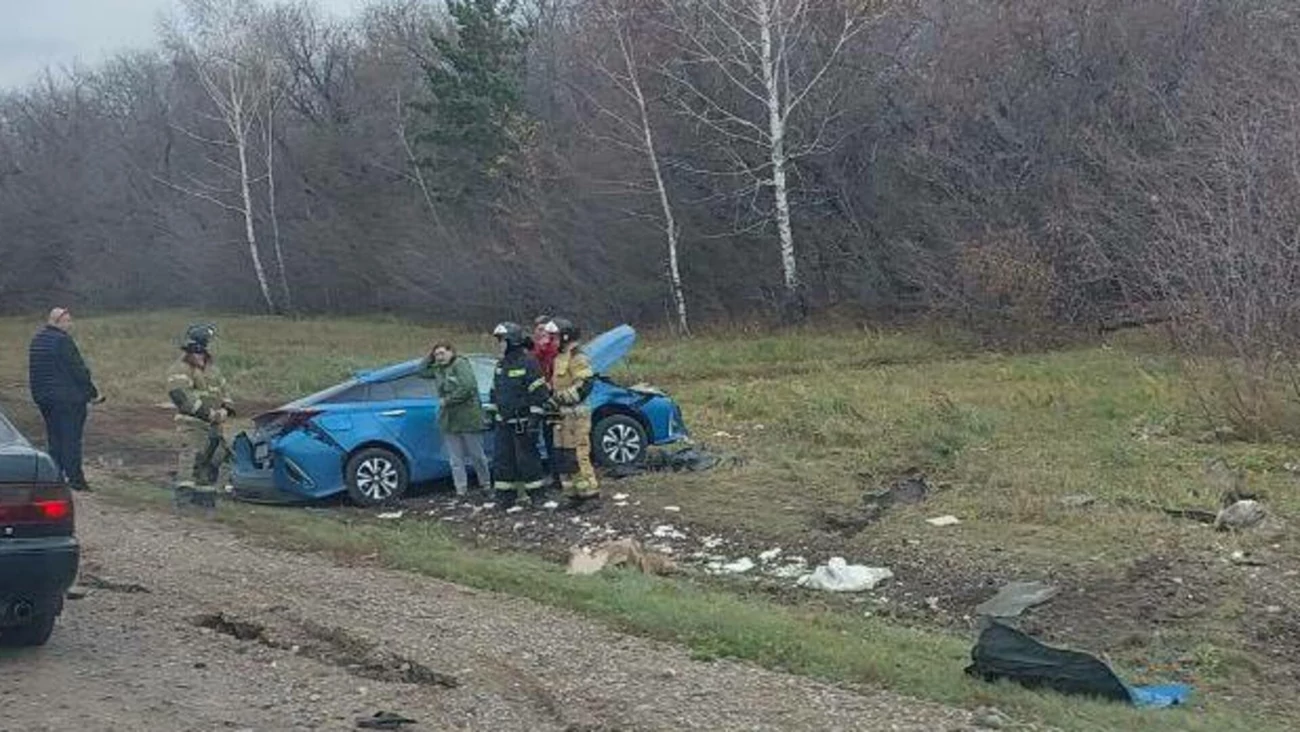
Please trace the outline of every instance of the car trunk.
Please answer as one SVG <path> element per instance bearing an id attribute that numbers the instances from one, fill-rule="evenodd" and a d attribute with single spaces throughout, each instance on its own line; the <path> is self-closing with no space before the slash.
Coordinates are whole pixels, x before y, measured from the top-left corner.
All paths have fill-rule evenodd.
<path id="1" fill-rule="evenodd" d="M 71 493 L 63 482 L 59 471 L 49 456 L 33 447 L 4 416 L 0 414 L 0 540 L 53 536 L 70 536 L 73 532 L 73 510 Z"/>

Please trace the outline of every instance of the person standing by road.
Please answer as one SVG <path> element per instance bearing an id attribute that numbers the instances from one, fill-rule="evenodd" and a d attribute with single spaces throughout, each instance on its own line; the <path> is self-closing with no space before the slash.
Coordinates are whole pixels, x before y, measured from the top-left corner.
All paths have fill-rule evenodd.
<path id="1" fill-rule="evenodd" d="M 421 377 L 432 380 L 435 395 L 440 399 L 439 426 L 444 453 L 451 467 L 456 494 L 461 497 L 468 493 L 468 466 L 472 465 L 478 485 L 485 491 L 491 491 L 493 485 L 488 458 L 484 452 L 483 437 L 485 422 L 477 381 L 470 360 L 460 357 L 450 343 L 440 342 L 433 346 L 430 355 L 421 372 Z"/>
<path id="2" fill-rule="evenodd" d="M 167 378 L 168 397 L 176 409 L 174 417 L 179 448 L 175 489 L 175 500 L 178 508 L 185 502 L 215 510 L 216 486 L 220 471 L 230 454 L 225 435 L 225 424 L 235 413 L 226 382 L 214 362 L 209 346 L 216 333 L 216 327 L 209 324 L 191 325 L 187 330 L 181 346 L 182 355 L 170 368 Z"/>
<path id="3" fill-rule="evenodd" d="M 88 491 L 82 463 L 82 447 L 88 404 L 103 402 L 70 331 L 72 327 L 72 314 L 67 308 L 55 307 L 49 314 L 46 325 L 33 338 L 29 347 L 29 386 L 32 397 L 45 422 L 48 452 L 73 490 Z"/>
<path id="4" fill-rule="evenodd" d="M 580 330 L 572 321 L 557 317 L 546 327 L 558 340 L 560 351 L 555 362 L 551 385 L 553 393 L 549 406 L 559 411 L 560 421 L 555 433 L 556 459 L 564 493 L 568 500 L 564 509 L 584 511 L 596 506 L 600 497 L 598 481 L 591 458 L 591 413 L 584 403 L 595 384 L 595 374 L 588 357 L 579 349 Z"/>
<path id="5" fill-rule="evenodd" d="M 532 504 L 535 493 L 546 485 L 538 448 L 538 433 L 543 412 L 542 406 L 550 396 L 550 391 L 535 359 L 530 352 L 531 341 L 527 333 L 519 324 L 506 322 L 495 327 L 493 334 L 502 345 L 502 353 L 495 370 L 489 410 L 494 414 L 495 425 L 494 460 L 496 493 L 503 507 Z"/>

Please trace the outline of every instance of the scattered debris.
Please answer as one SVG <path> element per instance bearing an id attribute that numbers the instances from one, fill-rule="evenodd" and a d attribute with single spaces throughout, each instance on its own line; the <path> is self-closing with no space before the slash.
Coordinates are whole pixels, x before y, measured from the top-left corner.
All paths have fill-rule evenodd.
<path id="1" fill-rule="evenodd" d="M 416 720 L 407 718 L 394 713 L 379 711 L 371 717 L 356 718 L 355 723 L 357 728 L 362 729 L 392 730 L 397 729 L 404 725 L 418 724 Z"/>
<path id="2" fill-rule="evenodd" d="M 724 458 L 706 451 L 697 446 L 692 445 L 679 449 L 672 450 L 658 449 L 649 451 L 644 461 L 637 465 L 620 465 L 606 471 L 609 476 L 616 479 L 634 477 L 649 472 L 699 472 L 713 469 L 724 462 Z M 739 458 L 727 457 L 728 464 L 741 464 Z"/>
<path id="3" fill-rule="evenodd" d="M 788 559 L 786 564 L 780 566 L 765 570 L 765 574 L 774 577 L 782 579 L 798 579 L 808 574 L 807 561 L 800 557 L 793 557 Z"/>
<path id="4" fill-rule="evenodd" d="M 862 499 L 869 506 L 875 505 L 884 510 L 893 505 L 912 505 L 924 502 L 932 491 L 932 487 L 926 475 L 918 470 L 912 468 L 886 489 L 865 494 Z"/>
<path id="5" fill-rule="evenodd" d="M 782 549 L 778 547 L 763 552 L 759 554 L 759 560 L 764 563 L 770 563 L 777 559 L 782 554 Z"/>
<path id="6" fill-rule="evenodd" d="M 1060 504 L 1068 508 L 1082 508 L 1090 506 L 1096 503 L 1097 499 L 1093 496 L 1088 494 L 1074 494 L 1065 496 L 1060 499 Z"/>
<path id="7" fill-rule="evenodd" d="M 624 493 L 618 493 L 613 496 L 613 501 L 626 501 L 629 499 L 629 495 Z"/>
<path id="8" fill-rule="evenodd" d="M 1012 722 L 1010 718 L 999 710 L 995 708 L 980 708 L 972 715 L 972 723 L 977 727 L 984 729 L 990 729 L 999 730 L 1008 728 Z"/>
<path id="9" fill-rule="evenodd" d="M 1010 618 L 1019 616 L 1025 609 L 1047 602 L 1059 592 L 1058 588 L 1039 582 L 1012 582 L 1002 587 L 996 595 L 976 607 L 976 615 L 998 618 Z"/>
<path id="10" fill-rule="evenodd" d="M 811 573 L 800 578 L 797 583 L 799 586 L 833 592 L 858 592 L 872 589 L 882 582 L 894 577 L 893 572 L 886 568 L 876 568 L 859 565 L 848 565 L 843 557 L 832 557 L 827 564 L 819 566 Z"/>
<path id="11" fill-rule="evenodd" d="M 391 512 L 377 514 L 378 519 L 390 520 L 399 519 L 403 517 L 406 512 L 402 510 Z"/>
<path id="12" fill-rule="evenodd" d="M 727 543 L 726 540 L 720 537 L 710 536 L 712 537 L 706 537 L 702 542 L 703 547 L 706 549 L 715 549 Z"/>
<path id="13" fill-rule="evenodd" d="M 524 511 L 524 507 L 519 505 L 515 505 L 505 510 L 507 514 L 513 514 L 518 513 Z"/>
<path id="14" fill-rule="evenodd" d="M 607 567 L 625 565 L 634 567 L 647 574 L 666 574 L 676 569 L 676 565 L 671 558 L 658 553 L 645 551 L 635 539 L 625 538 L 604 543 L 594 548 L 576 547 L 572 549 L 567 573 L 573 575 L 590 575 L 598 573 Z"/>
<path id="15" fill-rule="evenodd" d="M 1233 552 L 1230 557 L 1230 562 L 1235 565 L 1242 566 L 1267 566 L 1267 562 L 1254 557 L 1252 554 L 1239 550 Z"/>
<path id="16" fill-rule="evenodd" d="M 715 431 L 712 436 L 719 439 L 737 439 L 736 436 L 725 431 Z"/>
<path id="17" fill-rule="evenodd" d="M 994 622 L 982 632 L 976 645 L 971 651 L 972 664 L 965 668 L 965 674 L 987 681 L 1009 680 L 1031 689 L 1045 688 L 1069 695 L 1088 696 L 1131 704 L 1141 707 L 1165 707 L 1184 704 L 1190 695 L 1190 687 L 1180 684 L 1144 687 L 1131 687 L 1122 682 L 1107 665 L 1095 657 L 1085 653 L 1049 647 L 1020 632 L 1001 623 Z"/>
<path id="18" fill-rule="evenodd" d="M 950 515 L 946 515 L 925 520 L 929 524 L 936 527 L 945 527 L 959 524 L 960 520 L 956 516 Z"/>
<path id="19" fill-rule="evenodd" d="M 917 504 L 925 501 L 932 489 L 927 477 L 918 470 L 912 469 L 886 489 L 864 493 L 862 497 L 863 503 L 862 507 L 845 515 L 836 515 L 823 510 L 818 513 L 817 521 L 826 529 L 848 536 L 853 536 L 859 533 L 868 525 L 878 520 L 894 505 L 904 505 Z M 870 475 L 864 474 L 860 478 L 870 479 Z"/>
<path id="20" fill-rule="evenodd" d="M 654 528 L 652 535 L 657 538 L 678 539 L 683 539 L 688 538 L 686 534 L 678 530 L 671 525 L 661 525 Z"/>
<path id="21" fill-rule="evenodd" d="M 715 573 L 724 574 L 743 574 L 753 569 L 756 565 L 754 561 L 748 557 L 742 557 L 734 561 L 727 563 L 719 563 L 716 567 L 710 564 L 710 570 Z"/>
<path id="22" fill-rule="evenodd" d="M 1254 500 L 1240 500 L 1223 509 L 1215 516 L 1214 527 L 1218 530 L 1237 530 L 1251 528 L 1257 525 L 1267 517 L 1267 512 L 1262 504 Z"/>
<path id="23" fill-rule="evenodd" d="M 677 506 L 666 506 L 662 509 L 667 512 L 679 513 L 681 512 L 681 508 Z"/>
<path id="24" fill-rule="evenodd" d="M 555 510 L 559 508 L 559 503 L 552 500 L 544 503 L 542 507 L 546 510 Z"/>

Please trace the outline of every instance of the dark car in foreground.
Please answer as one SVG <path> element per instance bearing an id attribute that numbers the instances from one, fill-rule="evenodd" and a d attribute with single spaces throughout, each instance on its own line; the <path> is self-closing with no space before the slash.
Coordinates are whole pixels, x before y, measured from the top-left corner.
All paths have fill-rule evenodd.
<path id="1" fill-rule="evenodd" d="M 51 458 L 31 445 L 6 417 L 0 412 L 0 645 L 17 646 L 43 645 L 51 635 L 57 616 L 61 614 L 66 593 L 74 581 L 78 570 L 79 546 L 75 536 L 73 497 Z"/>
<path id="2" fill-rule="evenodd" d="M 253 430 L 235 437 L 232 482 L 236 497 L 252 501 L 284 503 L 304 502 L 344 493 L 357 505 L 376 505 L 401 498 L 410 484 L 448 478 L 451 469 L 442 451 L 438 425 L 439 404 L 428 381 L 418 375 L 423 363 L 418 359 L 363 373 L 342 383 L 255 417 Z M 672 444 L 689 438 L 678 404 L 669 396 L 648 386 L 622 386 L 605 375 L 635 344 L 636 332 L 626 324 L 598 336 L 582 346 L 599 378 L 586 402 L 592 414 L 592 458 L 604 467 L 634 465 L 644 460 L 649 446 Z M 496 364 L 495 356 L 475 354 L 465 356 L 473 365 L 482 399 L 487 400 Z"/>

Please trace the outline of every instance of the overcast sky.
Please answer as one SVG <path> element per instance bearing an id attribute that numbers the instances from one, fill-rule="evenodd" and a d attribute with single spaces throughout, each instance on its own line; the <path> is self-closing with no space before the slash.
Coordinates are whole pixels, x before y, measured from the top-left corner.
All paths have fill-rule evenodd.
<path id="1" fill-rule="evenodd" d="M 32 81 L 44 66 L 70 65 L 76 61 L 91 65 L 108 54 L 124 49 L 151 46 L 156 40 L 156 19 L 158 12 L 173 7 L 174 0 L 0 0 L 0 87 L 22 86 Z M 314 0 L 316 4 L 338 14 L 350 15 L 366 4 L 367 0 Z"/>

